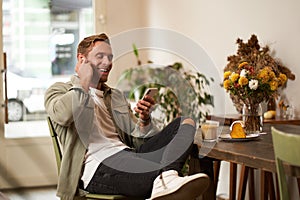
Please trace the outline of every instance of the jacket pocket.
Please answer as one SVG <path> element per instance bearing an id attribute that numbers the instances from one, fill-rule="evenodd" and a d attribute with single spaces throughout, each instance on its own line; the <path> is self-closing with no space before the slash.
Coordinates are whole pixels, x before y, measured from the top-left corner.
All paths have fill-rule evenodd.
<path id="1" fill-rule="evenodd" d="M 120 105 L 112 108 L 112 110 L 113 118 L 115 122 L 118 127 L 119 128 L 124 132 L 128 134 L 129 134 L 133 131 L 134 125 L 134 124 L 130 117 L 129 109 L 128 105 Z"/>

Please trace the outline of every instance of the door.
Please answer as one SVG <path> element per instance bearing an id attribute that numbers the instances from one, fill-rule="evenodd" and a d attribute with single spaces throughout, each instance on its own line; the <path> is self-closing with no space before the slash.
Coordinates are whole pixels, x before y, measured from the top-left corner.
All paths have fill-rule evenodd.
<path id="1" fill-rule="evenodd" d="M 93 11 L 91 1 L 82 0 L 74 2 L 70 0 L 53 0 L 49 1 L 41 0 L 2 0 L 2 36 L 0 44 L 1 62 L 1 70 L 4 66 L 3 57 L 3 52 L 6 52 L 6 61 L 7 71 L 1 71 L 0 92 L 1 107 L 0 128 L 0 189 L 17 187 L 32 186 L 52 185 L 57 183 L 57 173 L 52 145 L 46 120 L 46 114 L 44 108 L 44 92 L 53 83 L 59 81 L 67 81 L 70 75 L 74 73 L 76 57 L 76 48 L 79 40 L 84 37 L 94 32 Z M 7 97 L 8 123 L 4 123 L 5 115 L 5 90 L 1 89 L 6 87 Z M 3 84 L 5 74 L 7 78 L 7 85 Z"/>

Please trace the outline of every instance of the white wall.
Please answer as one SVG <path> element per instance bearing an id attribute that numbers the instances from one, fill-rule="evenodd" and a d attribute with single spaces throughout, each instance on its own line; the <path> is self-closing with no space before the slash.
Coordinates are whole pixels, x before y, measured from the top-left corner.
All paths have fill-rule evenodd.
<path id="1" fill-rule="evenodd" d="M 288 86 L 285 91 L 288 98 L 295 107 L 298 115 L 300 110 L 299 93 L 297 87 L 300 81 L 297 77 L 300 73 L 300 69 L 298 66 L 300 61 L 300 57 L 298 56 L 300 40 L 300 14 L 298 10 L 300 7 L 300 1 L 296 0 L 280 1 L 282 0 L 255 0 L 251 1 L 243 0 L 239 1 L 235 0 L 228 0 L 224 1 L 216 0 L 209 1 L 203 0 L 188 0 L 184 1 L 176 0 L 167 0 L 161 1 L 155 0 L 147 1 L 147 6 L 149 10 L 149 25 L 155 27 L 160 27 L 172 29 L 180 32 L 192 38 L 196 41 L 205 49 L 216 65 L 219 70 L 222 71 L 227 62 L 226 57 L 236 53 L 237 47 L 234 41 L 239 37 L 247 41 L 253 33 L 257 35 L 262 45 L 270 44 L 271 50 L 275 51 L 275 56 L 281 59 L 283 63 L 293 71 L 296 75 L 296 81 L 288 81 Z M 231 101 L 227 98 L 226 106 L 228 114 L 235 111 L 231 105 Z"/>
<path id="2" fill-rule="evenodd" d="M 161 28 L 174 31 L 184 35 L 194 41 L 204 49 L 212 60 L 219 72 L 219 76 L 214 78 L 221 82 L 223 69 L 227 63 L 227 56 L 235 54 L 237 50 L 236 39 L 240 38 L 247 41 L 253 33 L 257 35 L 261 46 L 269 45 L 275 57 L 280 59 L 296 76 L 296 81 L 288 81 L 288 85 L 284 92 L 291 103 L 295 108 L 295 113 L 299 118 L 300 114 L 300 97 L 298 86 L 300 82 L 299 78 L 300 74 L 300 56 L 298 56 L 300 40 L 300 11 L 300 0 L 289 0 L 285 1 L 279 0 L 191 0 L 128 0 L 124 1 L 114 0 L 108 0 L 106 4 L 107 22 L 104 30 L 109 34 L 113 36 L 117 34 L 137 28 L 149 27 L 156 28 Z M 112 74 L 112 84 L 116 81 L 123 69 L 131 67 L 135 61 L 134 56 L 129 55 L 125 61 L 115 63 L 115 68 Z M 225 113 L 235 113 L 236 111 L 230 99 L 223 89 L 216 95 L 215 100 L 222 104 L 225 108 Z M 221 170 L 220 184 L 218 188 L 218 194 L 223 193 L 228 194 L 228 176 L 229 172 L 228 163 L 224 162 Z M 173 57 L 169 55 L 164 57 L 151 57 L 150 59 L 163 63 L 174 62 Z M 152 56 L 156 54 L 146 54 Z"/>
<path id="3" fill-rule="evenodd" d="M 228 0 L 224 1 L 218 0 L 213 0 L 209 1 L 205 0 L 142 0 L 129 0 L 125 1 L 109 0 L 106 7 L 107 17 L 106 32 L 111 35 L 120 34 L 121 32 L 143 27 L 147 27 L 169 29 L 184 35 L 194 41 L 205 50 L 212 60 L 220 73 L 216 80 L 221 82 L 222 78 L 220 74 L 227 63 L 227 56 L 235 54 L 237 49 L 236 40 L 238 37 L 246 41 L 250 38 L 251 34 L 257 35 L 261 45 L 269 45 L 271 49 L 275 52 L 275 57 L 279 59 L 296 74 L 296 81 L 288 81 L 288 87 L 284 91 L 291 104 L 295 106 L 296 115 L 300 116 L 300 103 L 298 100 L 300 95 L 298 91 L 300 68 L 298 66 L 300 62 L 300 57 L 298 56 L 300 40 L 300 14 L 298 11 L 300 4 L 300 0 L 290 0 L 286 1 L 278 0 L 255 0 L 251 1 L 245 0 Z M 236 112 L 227 94 L 222 90 L 225 97 L 225 113 L 234 113 Z M 132 57 L 125 63 L 121 64 L 122 69 L 136 60 Z M 116 74 L 114 80 L 120 73 L 120 68 Z M 165 62 L 166 59 L 161 58 Z"/>

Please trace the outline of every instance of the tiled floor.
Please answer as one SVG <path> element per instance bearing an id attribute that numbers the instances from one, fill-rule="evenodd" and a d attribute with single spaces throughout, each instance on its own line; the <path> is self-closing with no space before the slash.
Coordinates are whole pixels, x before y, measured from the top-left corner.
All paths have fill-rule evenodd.
<path id="1" fill-rule="evenodd" d="M 56 195 L 56 186 L 54 186 L 50 187 L 32 188 L 20 189 L 8 190 L 4 190 L 0 191 L 0 200 L 59 200 L 58 196 L 57 198 Z M 217 197 L 217 200 L 226 200 L 229 198 L 227 198 L 223 195 L 221 195 Z M 197 198 L 197 200 L 201 200 L 201 198 Z"/>
<path id="2" fill-rule="evenodd" d="M 10 200 L 59 200 L 58 196 L 57 198 L 56 195 L 56 186 L 51 186 L 51 187 L 31 188 L 7 190 L 1 190 L 0 196 L 0 200 Z M 1 192 L 3 196 L 1 196 Z"/>

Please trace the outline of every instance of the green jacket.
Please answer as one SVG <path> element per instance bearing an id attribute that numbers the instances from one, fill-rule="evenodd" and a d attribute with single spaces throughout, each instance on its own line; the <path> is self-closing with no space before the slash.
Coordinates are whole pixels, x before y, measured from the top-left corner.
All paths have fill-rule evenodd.
<path id="1" fill-rule="evenodd" d="M 45 108 L 54 125 L 54 127 L 59 137 L 63 150 L 63 154 L 58 183 L 57 192 L 57 196 L 64 200 L 70 200 L 78 195 L 78 183 L 81 178 L 85 154 L 87 150 L 88 140 L 94 117 L 94 103 L 89 93 L 86 93 L 79 84 L 79 78 L 74 75 L 69 82 L 65 83 L 59 82 L 52 85 L 45 93 Z M 132 148 L 136 148 L 143 143 L 144 139 L 153 135 L 158 132 L 157 128 L 151 124 L 147 127 L 147 132 L 142 133 L 137 124 L 137 120 L 134 116 L 126 99 L 121 91 L 105 86 L 104 93 L 104 101 L 111 115 L 118 133 L 121 141 Z"/>

